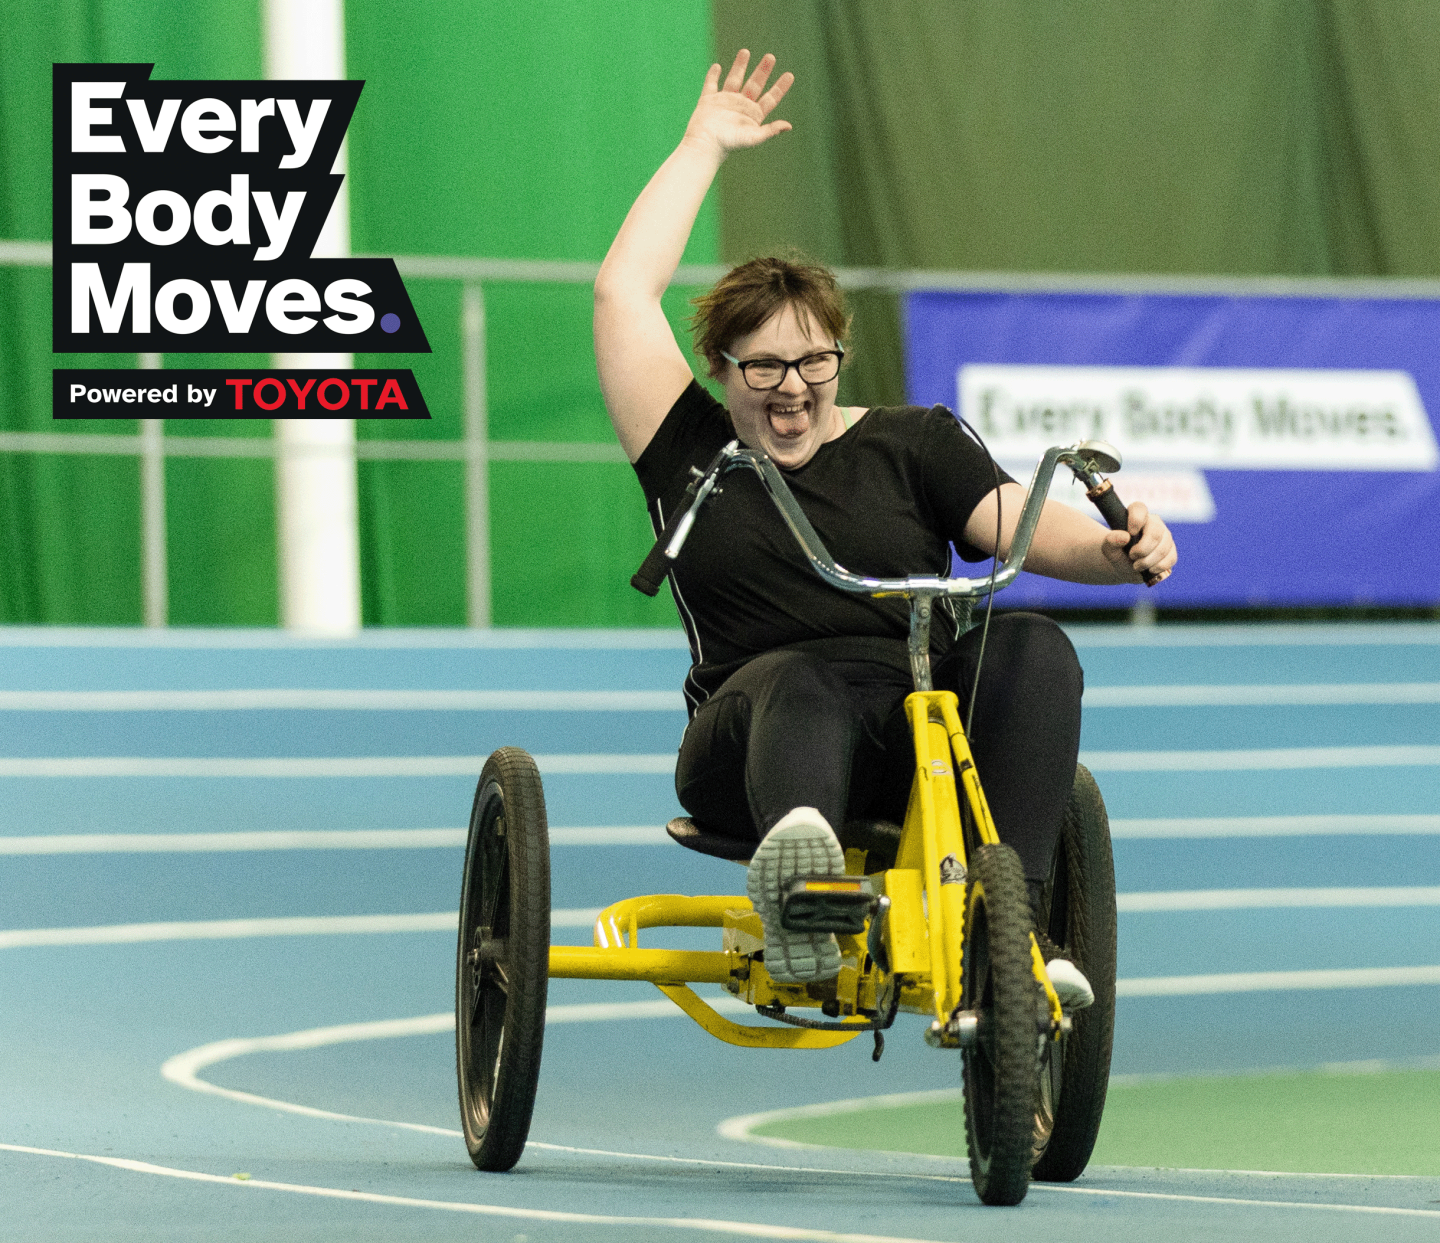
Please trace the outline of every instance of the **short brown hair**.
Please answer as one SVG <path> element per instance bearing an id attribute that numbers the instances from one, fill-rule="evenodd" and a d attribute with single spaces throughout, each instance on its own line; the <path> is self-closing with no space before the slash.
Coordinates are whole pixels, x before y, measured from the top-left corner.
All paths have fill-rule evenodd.
<path id="1" fill-rule="evenodd" d="M 695 311 L 690 321 L 697 352 L 705 358 L 712 378 L 718 377 L 727 363 L 722 355 L 736 340 L 753 332 L 784 306 L 793 306 L 803 327 L 816 322 L 825 335 L 843 344 L 850 324 L 843 295 L 831 270 L 797 256 L 792 260 L 772 256 L 754 259 L 732 269 L 705 294 L 692 300 Z"/>

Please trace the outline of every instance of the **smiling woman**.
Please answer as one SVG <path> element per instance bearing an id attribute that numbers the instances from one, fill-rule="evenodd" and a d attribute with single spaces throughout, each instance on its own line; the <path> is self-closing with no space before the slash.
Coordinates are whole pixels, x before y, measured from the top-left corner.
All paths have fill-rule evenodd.
<path id="1" fill-rule="evenodd" d="M 724 383 L 730 416 L 738 435 L 749 445 L 764 449 L 783 469 L 804 466 L 822 444 L 834 439 L 864 413 L 863 407 L 840 410 L 834 404 L 848 323 L 843 297 L 832 273 L 820 266 L 763 257 L 734 268 L 695 304 L 696 349 L 708 363 L 710 376 Z"/>
<path id="2" fill-rule="evenodd" d="M 1006 550 L 1020 512 L 1020 489 L 944 407 L 838 408 L 836 402 L 848 320 L 835 276 L 818 266 L 766 257 L 738 266 L 696 302 L 696 348 L 724 390 L 724 406 L 700 387 L 660 305 L 711 181 L 728 155 L 786 132 L 790 122 L 768 119 L 794 81 L 767 55 L 750 72 L 750 53 L 741 51 L 726 76 L 712 64 L 684 137 L 632 205 L 595 281 L 595 353 L 606 409 L 643 488 L 655 531 L 676 513 L 695 474 L 734 437 L 771 458 L 834 557 L 861 572 L 894 578 L 921 572 L 949 575 L 951 550 L 972 561 Z M 833 978 L 841 963 L 834 935 L 779 928 L 779 892 L 795 874 L 844 871 L 844 856 L 832 827 L 847 819 L 901 821 L 914 762 L 902 702 L 911 689 L 908 606 L 900 599 L 841 595 L 812 575 L 756 480 L 730 477 L 686 542 L 684 564 L 670 563 L 670 581 L 694 658 L 684 685 L 691 717 L 675 770 L 675 793 L 703 832 L 737 839 L 750 860 L 748 890 L 765 927 L 766 969 L 788 982 Z M 931 629 L 936 685 L 971 703 L 976 757 L 1002 838 L 1018 850 L 1037 903 L 1074 776 L 1080 732 L 1080 667 L 1063 631 L 1040 616 L 1014 615 L 997 622 L 987 636 L 994 673 L 975 695 L 982 638 L 955 625 Z M 1035 531 L 1029 569 L 1086 582 L 1135 582 L 1141 569 L 1164 575 L 1176 559 L 1165 524 L 1132 505 L 1129 531 L 1107 531 L 1066 507 L 1049 504 Z"/>
<path id="3" fill-rule="evenodd" d="M 840 408 L 835 403 L 848 323 L 837 281 L 825 268 L 776 258 L 758 258 L 731 271 L 695 304 L 696 349 L 724 390 L 723 406 L 700 387 L 660 305 L 707 191 L 728 154 L 759 145 L 791 128 L 770 117 L 793 83 L 767 54 L 750 73 L 750 53 L 741 50 L 722 82 L 722 66 L 712 64 L 683 138 L 629 211 L 596 279 L 594 331 L 598 376 L 615 431 L 642 484 L 657 533 L 682 504 L 693 477 L 733 438 L 763 452 L 787 473 L 790 490 L 832 554 L 847 567 L 881 577 L 950 573 L 952 547 L 969 561 L 1007 550 L 1020 509 L 1020 490 L 944 407 Z M 901 821 L 914 761 L 902 704 L 911 686 L 906 602 L 838 593 L 812 574 L 755 478 L 733 476 L 687 537 L 684 564 L 670 563 L 669 581 L 691 644 L 693 665 L 684 685 L 691 714 L 676 766 L 676 794 L 703 832 L 736 839 L 749 864 L 749 894 L 764 923 L 766 964 L 771 977 L 788 983 L 831 978 L 841 965 L 833 935 L 782 929 L 778 894 L 794 875 L 842 873 L 845 859 L 832 827 L 849 818 Z M 1001 837 L 1018 850 L 1037 902 L 1075 774 L 1081 678 L 1074 651 L 1057 625 L 1023 613 L 996 621 L 985 640 L 994 672 L 978 680 L 981 636 L 954 625 L 930 630 L 936 685 L 970 702 L 974 752 Z M 1028 569 L 1086 582 L 1135 582 L 1144 569 L 1163 576 L 1176 558 L 1165 524 L 1132 505 L 1128 531 L 1110 532 L 1064 506 L 1049 504 L 1036 528 Z"/>

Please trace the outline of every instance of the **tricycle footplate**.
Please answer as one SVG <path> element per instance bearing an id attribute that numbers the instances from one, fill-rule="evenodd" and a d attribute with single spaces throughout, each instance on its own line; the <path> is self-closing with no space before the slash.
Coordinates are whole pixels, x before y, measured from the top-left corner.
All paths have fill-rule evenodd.
<path id="1" fill-rule="evenodd" d="M 863 932 L 874 905 L 874 888 L 869 876 L 812 875 L 794 877 L 785 884 L 781 897 L 781 924 L 786 930 L 801 932 L 828 932 L 855 935 Z"/>

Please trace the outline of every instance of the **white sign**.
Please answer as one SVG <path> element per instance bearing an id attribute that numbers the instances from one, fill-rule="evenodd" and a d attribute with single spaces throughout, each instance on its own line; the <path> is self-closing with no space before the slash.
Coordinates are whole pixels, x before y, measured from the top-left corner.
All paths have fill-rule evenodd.
<path id="1" fill-rule="evenodd" d="M 1037 458 L 1046 448 L 1094 438 L 1111 442 L 1128 462 L 1234 469 L 1370 470 L 1434 471 L 1438 459 L 1435 436 L 1411 375 L 1403 371 L 1005 365 L 967 363 L 958 372 L 959 407 L 999 459 Z"/>

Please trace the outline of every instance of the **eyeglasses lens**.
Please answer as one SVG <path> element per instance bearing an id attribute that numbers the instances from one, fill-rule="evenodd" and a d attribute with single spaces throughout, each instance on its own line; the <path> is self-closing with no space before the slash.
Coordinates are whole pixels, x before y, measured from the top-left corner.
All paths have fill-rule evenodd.
<path id="1" fill-rule="evenodd" d="M 809 356 L 790 365 L 795 366 L 802 380 L 809 384 L 825 383 L 835 378 L 839 368 L 840 356 L 832 351 Z M 760 390 L 775 388 L 781 384 L 789 368 L 785 363 L 769 360 L 758 360 L 745 365 L 744 374 L 750 387 Z"/>

